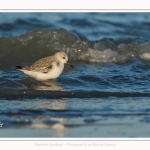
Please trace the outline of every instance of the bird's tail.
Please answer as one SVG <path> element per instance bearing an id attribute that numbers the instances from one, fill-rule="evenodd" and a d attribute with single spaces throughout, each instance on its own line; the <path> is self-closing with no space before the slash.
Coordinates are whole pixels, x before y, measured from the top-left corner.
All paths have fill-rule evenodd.
<path id="1" fill-rule="evenodd" d="M 19 69 L 23 69 L 23 66 L 14 66 Z"/>
<path id="2" fill-rule="evenodd" d="M 30 67 L 28 66 L 17 66 L 15 67 L 19 69 L 30 70 Z"/>

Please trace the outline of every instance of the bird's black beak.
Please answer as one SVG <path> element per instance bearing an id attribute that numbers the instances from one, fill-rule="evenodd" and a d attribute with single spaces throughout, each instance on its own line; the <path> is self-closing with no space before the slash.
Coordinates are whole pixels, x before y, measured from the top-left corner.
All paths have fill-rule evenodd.
<path id="1" fill-rule="evenodd" d="M 67 64 L 71 66 L 73 68 L 75 67 L 72 65 L 67 61 Z"/>

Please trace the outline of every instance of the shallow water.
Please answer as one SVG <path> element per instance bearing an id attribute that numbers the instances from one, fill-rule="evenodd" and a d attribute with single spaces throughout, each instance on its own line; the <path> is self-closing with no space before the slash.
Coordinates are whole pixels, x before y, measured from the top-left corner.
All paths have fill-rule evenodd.
<path id="1" fill-rule="evenodd" d="M 149 106 L 150 92 L 149 84 L 150 80 L 150 56 L 149 25 L 150 13 L 0 13 L 0 83 L 0 124 L 3 123 L 0 132 L 0 137 L 150 137 L 149 122 L 150 124 L 150 108 Z M 24 74 L 16 69 L 14 65 L 28 65 L 34 62 L 38 59 L 55 53 L 58 51 L 64 51 L 68 54 L 70 62 L 76 67 L 73 69 L 66 65 L 64 70 L 61 76 L 54 80 L 49 80 L 44 82 L 38 81 Z"/>

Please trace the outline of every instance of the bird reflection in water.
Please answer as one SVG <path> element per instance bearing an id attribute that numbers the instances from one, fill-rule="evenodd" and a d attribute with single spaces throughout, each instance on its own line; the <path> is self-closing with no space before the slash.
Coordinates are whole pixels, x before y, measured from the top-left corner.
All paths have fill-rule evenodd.
<path id="1" fill-rule="evenodd" d="M 21 83 L 18 84 L 22 85 L 22 88 L 25 89 L 41 90 L 47 90 L 58 91 L 62 91 L 65 89 L 59 85 L 59 83 L 54 80 L 39 81 L 34 80 L 36 79 L 31 79 L 27 78 L 29 79 L 25 79 L 19 82 Z"/>

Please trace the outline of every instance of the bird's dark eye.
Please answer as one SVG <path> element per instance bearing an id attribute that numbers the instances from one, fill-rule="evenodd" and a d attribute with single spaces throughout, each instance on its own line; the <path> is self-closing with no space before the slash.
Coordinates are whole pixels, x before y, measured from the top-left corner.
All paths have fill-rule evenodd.
<path id="1" fill-rule="evenodd" d="M 62 58 L 65 59 L 65 57 Z"/>

